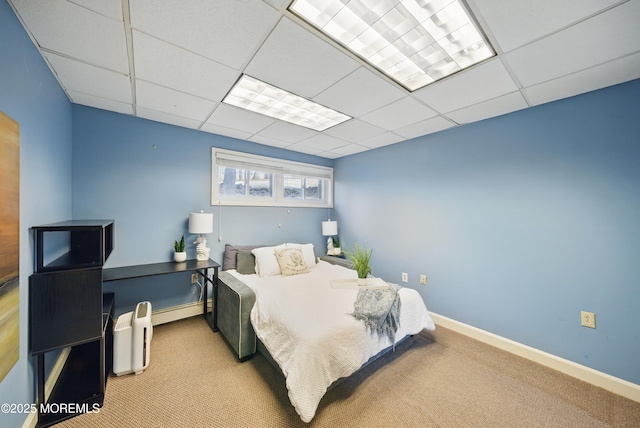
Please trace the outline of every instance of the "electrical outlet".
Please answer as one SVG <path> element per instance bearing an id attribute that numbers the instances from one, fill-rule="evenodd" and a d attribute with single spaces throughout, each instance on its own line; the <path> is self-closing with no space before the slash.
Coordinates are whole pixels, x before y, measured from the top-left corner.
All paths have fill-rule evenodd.
<path id="1" fill-rule="evenodd" d="M 595 314 L 591 312 L 581 311 L 581 325 L 587 327 L 592 328 L 596 328 L 596 325 Z"/>
<path id="2" fill-rule="evenodd" d="M 427 283 L 427 276 L 425 275 L 420 275 L 420 284 L 422 285 L 426 285 Z"/>
<path id="3" fill-rule="evenodd" d="M 192 273 L 191 276 L 191 283 L 193 284 L 198 282 L 198 274 L 196 273 Z"/>
<path id="4" fill-rule="evenodd" d="M 403 272 L 402 275 L 402 282 L 407 283 L 408 281 L 408 274 Z"/>

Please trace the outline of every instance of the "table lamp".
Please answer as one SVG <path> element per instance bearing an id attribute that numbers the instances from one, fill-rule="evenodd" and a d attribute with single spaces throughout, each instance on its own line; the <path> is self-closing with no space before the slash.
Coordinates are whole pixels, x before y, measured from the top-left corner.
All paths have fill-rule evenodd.
<path id="1" fill-rule="evenodd" d="M 190 213 L 189 218 L 189 233 L 200 235 L 194 243 L 197 244 L 196 251 L 197 251 L 196 258 L 198 260 L 208 260 L 209 258 L 210 249 L 206 245 L 206 239 L 203 234 L 213 233 L 213 214 L 201 211 L 198 213 Z"/>
<path id="2" fill-rule="evenodd" d="M 330 219 L 327 221 L 322 221 L 322 236 L 328 236 L 327 241 L 327 255 L 334 255 L 333 239 L 332 237 L 338 235 L 337 226 L 337 221 L 331 221 Z"/>

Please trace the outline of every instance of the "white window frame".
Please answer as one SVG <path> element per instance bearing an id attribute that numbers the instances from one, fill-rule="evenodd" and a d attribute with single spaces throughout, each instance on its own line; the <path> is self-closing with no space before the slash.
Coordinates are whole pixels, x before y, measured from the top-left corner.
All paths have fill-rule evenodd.
<path id="1" fill-rule="evenodd" d="M 258 206 L 303 207 L 312 207 L 333 208 L 333 168 L 324 166 L 292 161 L 240 152 L 212 147 L 211 200 L 211 205 Z M 247 196 L 227 196 L 219 194 L 218 189 L 219 168 L 226 166 L 264 172 L 269 172 L 273 174 L 273 196 L 269 197 Z M 324 180 L 322 199 L 290 199 L 284 197 L 284 174 L 291 174 L 304 177 L 319 178 Z"/>

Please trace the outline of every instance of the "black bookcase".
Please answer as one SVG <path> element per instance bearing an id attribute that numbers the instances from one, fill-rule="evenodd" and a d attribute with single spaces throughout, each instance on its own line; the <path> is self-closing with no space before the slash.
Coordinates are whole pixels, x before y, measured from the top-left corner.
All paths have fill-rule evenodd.
<path id="1" fill-rule="evenodd" d="M 58 272 L 62 270 L 76 269 L 94 267 L 102 267 L 114 248 L 114 220 L 71 220 L 52 224 L 34 227 L 35 239 L 35 272 Z M 52 260 L 45 259 L 47 252 L 52 253 L 57 256 Z"/>
<path id="2" fill-rule="evenodd" d="M 45 427 L 85 412 L 94 410 L 103 403 L 107 379 L 111 370 L 114 297 L 113 293 L 103 294 L 102 288 L 103 265 L 114 248 L 114 220 L 74 220 L 34 227 L 35 270 L 29 279 L 29 343 L 31 353 L 37 357 L 38 426 Z M 70 348 L 65 364 L 49 397 L 45 397 L 44 387 L 45 381 L 44 363 L 47 353 L 64 348 Z"/>

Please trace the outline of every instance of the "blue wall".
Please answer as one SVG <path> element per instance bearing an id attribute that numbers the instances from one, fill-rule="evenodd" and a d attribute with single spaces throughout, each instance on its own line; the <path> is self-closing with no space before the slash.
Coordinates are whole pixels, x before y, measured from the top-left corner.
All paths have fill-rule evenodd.
<path id="1" fill-rule="evenodd" d="M 409 272 L 410 286 L 420 290 L 430 310 L 640 385 L 640 331 L 638 327 L 640 214 L 640 80 L 632 82 L 337 160 L 335 164 L 336 208 L 330 217 L 338 219 L 344 248 L 359 242 L 373 248 L 374 274 L 399 282 L 401 272 Z M 218 230 L 219 208 L 210 206 L 210 146 L 331 166 L 332 161 L 80 106 L 72 107 L 6 2 L 0 2 L 0 109 L 21 124 L 20 359 L 0 385 L 0 403 L 33 403 L 35 398 L 33 370 L 27 347 L 28 277 L 33 271 L 33 245 L 29 226 L 74 218 L 112 218 L 116 220 L 116 247 L 107 267 L 170 260 L 172 241 L 187 232 L 187 213 L 201 209 L 215 213 L 215 231 L 208 237 L 213 259 L 221 261 L 224 243 L 278 243 L 286 241 L 314 242 L 318 253 L 325 249 L 319 223 L 327 217 L 327 209 L 222 207 L 222 231 Z M 186 277 L 123 282 L 116 286 L 118 311 L 130 310 L 138 300 L 150 299 L 157 308 L 195 300 L 198 293 Z M 596 312 L 598 329 L 592 330 L 579 326 L 579 310 Z M 0 426 L 20 426 L 26 415 L 0 414 Z M 428 286 L 417 285 L 419 273 L 429 276 Z M 193 258 L 194 245 L 187 246 Z"/>
<path id="2" fill-rule="evenodd" d="M 409 285 L 419 290 L 432 311 L 640 385 L 640 322 L 638 307 L 640 300 L 640 125 L 640 79 L 631 82 L 375 150 L 335 161 L 336 207 L 344 248 L 359 242 L 372 248 L 374 274 L 400 282 L 402 272 L 409 273 Z M 580 326 L 580 310 L 596 312 L 596 330 Z M 418 285 L 419 274 L 428 275 L 428 286 Z"/>
<path id="3" fill-rule="evenodd" d="M 31 226 L 69 219 L 71 215 L 71 119 L 71 105 L 55 79 L 27 35 L 7 2 L 0 0 L 0 110 L 20 124 L 20 359 L 0 385 L 0 403 L 19 404 L 33 403 L 35 399 L 34 375 L 28 348 L 28 278 L 33 272 L 33 240 L 29 230 Z M 27 414 L 0 413 L 0 426 L 7 427 L 20 426 Z"/>
<path id="4" fill-rule="evenodd" d="M 321 233 L 321 221 L 327 218 L 327 209 L 258 207 L 211 207 L 211 147 L 216 147 L 329 166 L 334 161 L 280 149 L 82 106 L 73 105 L 73 218 L 106 218 L 115 220 L 116 244 L 106 266 L 111 267 L 173 260 L 173 242 L 184 234 L 189 258 L 195 258 L 195 235 L 188 234 L 188 214 L 202 210 L 214 213 L 214 232 L 207 237 L 212 259 L 221 263 L 225 244 L 277 244 L 285 242 L 310 242 L 315 245 L 317 254 L 323 253 L 326 245 Z M 105 284 L 105 291 L 116 290 L 116 315 L 131 310 L 139 300 L 150 300 L 155 310 L 197 300 L 201 289 L 190 283 L 190 275 L 173 275 Z"/>

